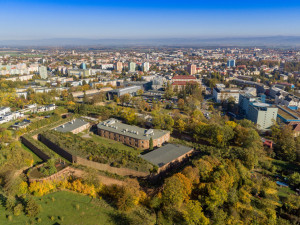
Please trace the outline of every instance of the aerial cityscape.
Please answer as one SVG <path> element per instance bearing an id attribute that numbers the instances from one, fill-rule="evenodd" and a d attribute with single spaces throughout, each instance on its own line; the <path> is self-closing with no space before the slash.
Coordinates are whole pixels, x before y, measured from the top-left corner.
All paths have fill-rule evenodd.
<path id="1" fill-rule="evenodd" d="M 84 2 L 67 0 L 57 1 L 14 0 L 1 2 L 0 15 L 2 28 L 0 38 L 0 224 L 121 225 L 224 225 L 255 225 L 300 225 L 300 2 L 256 1 L 251 3 L 211 1 L 165 2 L 107 2 L 88 0 Z"/>

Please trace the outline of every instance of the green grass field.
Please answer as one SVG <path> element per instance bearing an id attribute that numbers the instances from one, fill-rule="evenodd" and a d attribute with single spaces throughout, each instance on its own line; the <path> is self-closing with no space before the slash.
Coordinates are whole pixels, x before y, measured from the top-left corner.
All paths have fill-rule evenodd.
<path id="1" fill-rule="evenodd" d="M 39 164 L 43 162 L 44 161 L 40 158 L 28 148 L 24 145 L 22 144 L 21 143 L 22 148 L 26 151 L 32 154 L 34 162 L 34 166 L 35 165 Z"/>
<path id="2" fill-rule="evenodd" d="M 29 224 L 40 224 L 47 225 L 51 224 L 62 225 L 109 225 L 132 224 L 132 221 L 141 221 L 140 224 L 154 224 L 155 217 L 147 212 L 143 209 L 138 209 L 128 213 L 122 213 L 118 211 L 103 200 L 93 199 L 87 196 L 71 192 L 63 191 L 49 194 L 40 198 L 36 198 L 37 202 L 41 205 L 42 209 L 39 215 L 35 218 L 29 218 L 23 214 L 19 216 L 15 216 L 7 212 L 1 204 L 0 209 L 0 224 L 6 225 L 11 224 L 18 224 L 22 225 Z M 9 221 L 8 215 L 12 216 Z M 39 223 L 37 218 L 41 218 Z M 143 223 L 144 220 L 147 223 Z"/>

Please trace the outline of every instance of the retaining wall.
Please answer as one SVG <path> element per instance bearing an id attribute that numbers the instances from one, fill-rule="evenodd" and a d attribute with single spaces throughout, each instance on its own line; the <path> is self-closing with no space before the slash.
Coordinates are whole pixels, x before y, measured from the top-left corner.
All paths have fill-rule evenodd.
<path id="1" fill-rule="evenodd" d="M 29 140 L 26 137 L 22 136 L 20 138 L 22 143 L 33 152 L 39 157 L 43 160 L 46 161 L 51 158 L 50 156 L 45 153 L 40 149 L 36 146 Z"/>
<path id="2" fill-rule="evenodd" d="M 33 178 L 29 178 L 29 181 L 30 183 L 35 182 L 39 182 L 53 180 L 65 179 L 67 177 L 73 174 L 74 171 L 69 167 L 67 167 L 63 169 L 56 173 L 44 178 L 39 178 L 37 179 Z"/>

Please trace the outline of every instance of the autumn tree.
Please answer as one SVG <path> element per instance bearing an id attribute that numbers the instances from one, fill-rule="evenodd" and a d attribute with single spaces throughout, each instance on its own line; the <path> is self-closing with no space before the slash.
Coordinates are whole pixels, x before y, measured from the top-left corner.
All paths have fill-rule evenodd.
<path id="1" fill-rule="evenodd" d="M 163 203 L 168 206 L 178 207 L 177 208 L 181 207 L 184 202 L 188 200 L 192 190 L 192 184 L 190 180 L 182 174 L 180 173 L 179 173 L 174 175 L 166 180 L 164 185 L 162 195 Z"/>
<path id="2" fill-rule="evenodd" d="M 293 134 L 292 128 L 289 126 L 284 126 L 281 130 L 279 135 L 275 146 L 275 150 L 278 157 L 285 160 L 292 161 L 296 160 L 296 143 Z"/>
<path id="3" fill-rule="evenodd" d="M 120 97 L 120 101 L 122 105 L 127 104 L 128 105 L 130 103 L 131 99 L 131 95 L 127 93 L 121 96 Z"/>
<path id="4" fill-rule="evenodd" d="M 182 110 L 184 110 L 185 104 L 184 99 L 181 98 L 179 99 L 177 104 L 179 109 Z"/>
<path id="5" fill-rule="evenodd" d="M 208 225 L 209 223 L 209 219 L 206 217 L 205 216 L 202 210 L 202 208 L 200 202 L 195 200 L 189 200 L 185 207 L 183 211 L 183 216 L 185 224 L 194 225 Z"/>
<path id="6" fill-rule="evenodd" d="M 139 203 L 143 195 L 143 192 L 141 192 L 139 184 L 137 180 L 133 179 L 127 179 L 125 184 L 124 185 L 120 187 L 119 191 L 116 197 L 116 205 L 118 208 L 119 209 L 124 211 L 128 211 L 130 210 Z"/>

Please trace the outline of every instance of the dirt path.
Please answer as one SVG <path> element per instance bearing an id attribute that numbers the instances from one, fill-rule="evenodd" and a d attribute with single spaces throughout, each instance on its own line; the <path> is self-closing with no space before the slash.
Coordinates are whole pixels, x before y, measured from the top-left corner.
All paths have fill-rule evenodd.
<path id="1" fill-rule="evenodd" d="M 114 184 L 119 185 L 123 185 L 124 183 L 124 182 L 113 178 L 102 175 L 97 175 L 101 183 L 103 183 L 105 185 L 112 185 Z M 86 172 L 79 169 L 71 168 L 70 167 L 72 174 L 73 175 L 77 177 L 81 177 L 83 178 L 86 173 Z"/>

